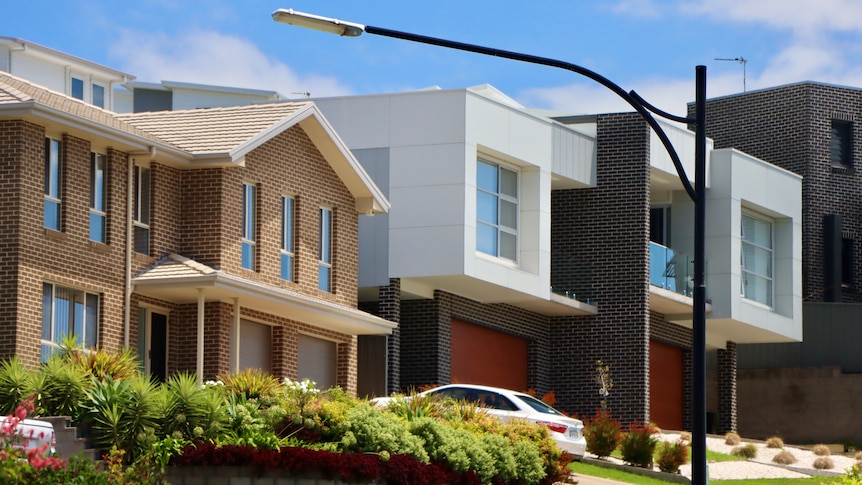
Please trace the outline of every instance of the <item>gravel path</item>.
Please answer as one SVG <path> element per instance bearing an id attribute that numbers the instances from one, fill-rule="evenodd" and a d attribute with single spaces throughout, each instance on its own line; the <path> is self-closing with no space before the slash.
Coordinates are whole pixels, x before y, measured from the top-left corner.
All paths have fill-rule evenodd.
<path id="1" fill-rule="evenodd" d="M 818 470 L 814 468 L 813 464 L 817 456 L 809 449 L 787 446 L 783 449 L 791 452 L 798 461 L 794 464 L 789 466 L 778 465 L 772 462 L 773 457 L 783 450 L 767 448 L 764 442 L 748 441 L 744 440 L 743 444 L 754 443 L 758 450 L 756 458 L 746 461 L 714 462 L 708 464 L 708 474 L 710 480 L 755 479 L 768 478 L 805 478 L 813 475 L 820 476 L 834 476 L 843 474 L 845 470 L 855 464 L 856 460 L 852 456 L 830 455 L 835 467 L 830 470 Z M 713 437 L 707 436 L 707 450 L 729 454 L 734 447 L 726 445 L 724 437 Z M 657 438 L 661 441 L 674 442 L 679 438 L 679 434 L 671 433 L 664 433 Z M 691 478 L 691 464 L 680 467 L 680 474 Z"/>

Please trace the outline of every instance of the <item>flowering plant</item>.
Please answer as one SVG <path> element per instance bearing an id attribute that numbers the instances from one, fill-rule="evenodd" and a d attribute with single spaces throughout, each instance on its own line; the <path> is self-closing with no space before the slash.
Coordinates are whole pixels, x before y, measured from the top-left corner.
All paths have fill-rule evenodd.
<path id="1" fill-rule="evenodd" d="M 34 409 L 33 399 L 27 399 L 20 404 L 13 413 L 5 418 L 0 426 L 0 482 L 9 483 L 24 478 L 32 472 L 44 469 L 63 469 L 66 465 L 65 460 L 50 455 L 50 442 L 47 441 L 38 446 L 29 446 L 30 441 L 36 439 L 41 440 L 45 438 L 43 430 L 39 436 L 34 436 L 35 430 L 30 429 L 28 434 L 23 433 L 20 425 Z"/>

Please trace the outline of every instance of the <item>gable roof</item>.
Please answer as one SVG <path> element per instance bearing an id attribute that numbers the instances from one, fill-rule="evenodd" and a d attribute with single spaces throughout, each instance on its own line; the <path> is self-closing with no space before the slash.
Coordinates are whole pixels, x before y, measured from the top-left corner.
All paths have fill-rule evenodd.
<path id="1" fill-rule="evenodd" d="M 388 212 L 390 205 L 382 193 L 312 102 L 282 102 L 230 107 L 120 115 L 37 85 L 0 70 L 0 117 L 22 118 L 84 138 L 95 136 L 108 139 L 112 146 L 132 154 L 145 154 L 158 161 L 181 167 L 243 166 L 245 155 L 294 125 L 300 125 L 355 198 L 357 211 L 368 214 Z"/>

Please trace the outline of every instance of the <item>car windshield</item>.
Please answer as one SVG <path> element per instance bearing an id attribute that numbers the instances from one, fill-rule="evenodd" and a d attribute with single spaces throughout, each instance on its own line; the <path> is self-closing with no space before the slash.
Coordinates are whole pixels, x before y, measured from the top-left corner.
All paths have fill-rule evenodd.
<path id="1" fill-rule="evenodd" d="M 564 416 L 563 414 L 540 400 L 528 395 L 524 394 L 516 394 L 516 397 L 523 401 L 535 410 L 541 413 L 560 416 Z"/>

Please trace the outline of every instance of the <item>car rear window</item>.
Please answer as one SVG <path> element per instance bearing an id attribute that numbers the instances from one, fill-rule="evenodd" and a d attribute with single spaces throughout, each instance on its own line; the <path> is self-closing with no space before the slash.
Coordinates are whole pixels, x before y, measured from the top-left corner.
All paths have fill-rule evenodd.
<path id="1" fill-rule="evenodd" d="M 517 394 L 516 397 L 522 400 L 532 408 L 540 413 L 554 415 L 563 416 L 563 414 L 545 403 L 531 396 L 524 394 Z"/>

